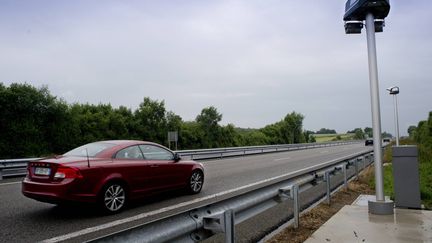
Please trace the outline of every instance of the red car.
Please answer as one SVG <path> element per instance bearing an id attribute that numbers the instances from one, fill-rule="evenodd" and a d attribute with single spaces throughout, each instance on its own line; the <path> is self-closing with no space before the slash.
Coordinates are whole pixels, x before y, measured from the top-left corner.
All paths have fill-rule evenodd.
<path id="1" fill-rule="evenodd" d="M 201 191 L 204 181 L 204 170 L 203 165 L 194 161 L 182 161 L 179 155 L 160 145 L 148 142 L 125 140 L 114 140 L 90 143 L 72 150 L 61 156 L 29 162 L 27 169 L 28 173 L 22 184 L 22 192 L 25 196 L 39 201 L 57 204 L 64 202 L 85 202 L 98 203 L 106 211 L 112 213 L 120 211 L 131 200 L 143 197 L 154 193 L 169 190 L 186 188 L 190 193 L 195 194 Z"/>

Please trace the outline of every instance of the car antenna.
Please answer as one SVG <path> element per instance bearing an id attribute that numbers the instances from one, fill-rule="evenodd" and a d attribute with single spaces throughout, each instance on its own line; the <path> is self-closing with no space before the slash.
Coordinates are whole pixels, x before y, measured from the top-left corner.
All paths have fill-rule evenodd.
<path id="1" fill-rule="evenodd" d="M 86 147 L 86 153 L 87 157 L 88 167 L 90 167 L 89 155 L 88 154 L 88 150 Z"/>

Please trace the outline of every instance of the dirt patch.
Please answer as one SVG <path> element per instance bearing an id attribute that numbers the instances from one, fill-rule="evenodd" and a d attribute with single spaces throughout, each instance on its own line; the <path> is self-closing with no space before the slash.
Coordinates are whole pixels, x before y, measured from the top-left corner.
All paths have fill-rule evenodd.
<path id="1" fill-rule="evenodd" d="M 320 204 L 300 217 L 300 226 L 297 230 L 291 226 L 287 228 L 265 243 L 271 243 L 288 242 L 299 243 L 303 242 L 317 230 L 323 224 L 341 209 L 343 206 L 352 204 L 357 197 L 361 194 L 374 194 L 375 192 L 370 188 L 368 183 L 374 174 L 373 167 L 371 166 L 366 169 L 363 173 L 361 173 L 358 180 L 350 181 L 348 190 L 343 189 L 332 195 L 330 205 L 323 203 Z"/>

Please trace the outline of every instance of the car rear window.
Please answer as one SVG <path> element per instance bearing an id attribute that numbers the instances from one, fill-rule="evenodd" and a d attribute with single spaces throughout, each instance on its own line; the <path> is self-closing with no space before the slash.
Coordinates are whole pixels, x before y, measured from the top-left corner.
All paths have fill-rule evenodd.
<path id="1" fill-rule="evenodd" d="M 99 153 L 105 150 L 106 149 L 116 146 L 116 144 L 97 142 L 96 143 L 92 143 L 81 146 L 74 149 L 64 154 L 64 156 L 75 156 L 84 157 L 88 156 L 90 157 L 94 157 Z"/>

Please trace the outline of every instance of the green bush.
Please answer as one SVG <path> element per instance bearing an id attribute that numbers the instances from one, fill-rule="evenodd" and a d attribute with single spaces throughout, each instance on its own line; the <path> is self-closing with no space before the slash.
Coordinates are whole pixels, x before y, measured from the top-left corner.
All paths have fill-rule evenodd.
<path id="1" fill-rule="evenodd" d="M 420 163 L 419 169 L 420 171 L 420 189 L 422 201 L 426 208 L 431 209 L 432 209 L 432 161 L 427 162 L 429 163 Z"/>

